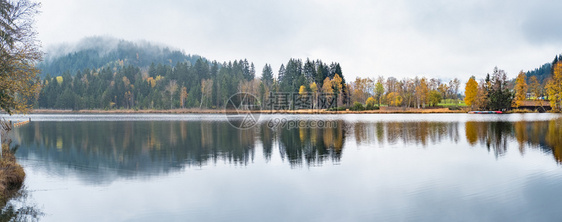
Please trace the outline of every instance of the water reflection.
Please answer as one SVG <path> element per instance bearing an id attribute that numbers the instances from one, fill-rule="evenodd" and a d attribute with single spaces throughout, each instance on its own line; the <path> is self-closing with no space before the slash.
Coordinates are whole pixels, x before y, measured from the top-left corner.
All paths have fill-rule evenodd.
<path id="1" fill-rule="evenodd" d="M 332 122 L 336 124 L 329 124 L 337 127 L 321 128 L 301 128 L 295 129 L 281 128 L 277 130 L 279 137 L 279 150 L 282 158 L 287 158 L 292 166 L 299 166 L 303 165 L 303 162 L 310 166 L 313 165 L 315 166 L 320 165 L 325 161 L 329 159 L 335 163 L 339 163 L 344 145 L 346 132 L 348 125 L 342 120 Z M 262 125 L 262 129 L 267 128 Z M 264 138 L 266 141 L 268 138 Z M 266 131 L 270 129 L 265 129 Z"/>
<path id="2" fill-rule="evenodd" d="M 558 163 L 562 163 L 562 119 L 555 120 L 526 122 L 528 121 L 508 122 L 466 122 L 465 127 L 467 141 L 473 146 L 479 143 L 494 151 L 497 156 L 504 155 L 508 148 L 507 141 L 516 140 L 519 146 L 518 149 L 521 154 L 525 154 L 525 149 L 530 148 L 537 148 L 543 150 L 544 152 L 551 153 L 554 158 Z"/>
<path id="3" fill-rule="evenodd" d="M 496 156 L 500 156 L 505 154 L 507 150 L 508 139 L 512 139 L 512 135 L 513 127 L 514 123 L 508 122 L 472 122 L 468 121 L 470 122 L 466 122 L 465 127 L 466 135 L 468 143 L 473 146 L 479 142 L 489 150 L 493 151 Z"/>
<path id="4" fill-rule="evenodd" d="M 214 122 L 133 122 L 35 122 L 17 130 L 15 136 L 21 144 L 21 148 L 16 155 L 25 158 L 36 158 L 75 167 L 79 170 L 86 171 L 102 171 L 108 169 L 118 169 L 117 174 L 126 176 L 135 175 L 140 172 L 151 174 L 181 169 L 186 165 L 191 166 L 201 166 L 221 160 L 233 164 L 247 164 L 251 162 L 254 154 L 255 136 L 253 131 L 240 131 L 231 127 L 228 123 Z"/>
<path id="5" fill-rule="evenodd" d="M 10 199 L 0 210 L 0 221 L 38 221 L 44 214 L 40 208 L 34 203 L 29 198 L 30 194 L 26 187 L 24 186 L 13 196 Z"/>
<path id="6" fill-rule="evenodd" d="M 222 121 L 130 121 L 108 122 L 33 122 L 14 131 L 15 138 L 22 145 L 16 156 L 24 159 L 41 161 L 48 169 L 51 164 L 53 169 L 71 169 L 87 173 L 87 180 L 94 183 L 110 181 L 114 178 L 167 173 L 189 167 L 197 167 L 216 163 L 220 161 L 235 165 L 247 165 L 254 161 L 257 147 L 261 147 L 265 161 L 270 161 L 275 152 L 279 152 L 281 158 L 293 167 L 318 166 L 326 162 L 340 164 L 347 143 L 355 141 L 359 146 L 374 147 L 382 147 L 400 144 L 427 147 L 447 140 L 455 144 L 462 142 L 461 132 L 463 123 L 467 143 L 471 146 L 483 146 L 499 157 L 507 152 L 511 141 L 517 141 L 522 154 L 529 148 L 538 148 L 553 155 L 557 162 L 562 162 L 562 119 L 548 121 L 518 122 L 440 122 L 430 121 L 408 122 L 347 122 L 343 120 L 334 120 L 333 128 L 268 128 L 265 123 L 250 130 L 239 130 Z"/>
<path id="7" fill-rule="evenodd" d="M 406 145 L 420 145 L 425 146 L 438 143 L 445 139 L 449 139 L 455 143 L 459 141 L 458 122 L 387 122 L 367 123 L 357 122 L 354 127 L 355 139 L 358 144 L 373 144 L 378 143 L 379 145 L 388 144 L 392 145 L 401 142 Z"/>

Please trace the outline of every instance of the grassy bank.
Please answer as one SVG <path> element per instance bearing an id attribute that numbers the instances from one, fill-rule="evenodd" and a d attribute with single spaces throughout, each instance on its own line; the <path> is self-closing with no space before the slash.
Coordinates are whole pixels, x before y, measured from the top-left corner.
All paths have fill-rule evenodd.
<path id="1" fill-rule="evenodd" d="M 4 206 L 7 202 L 22 186 L 25 177 L 25 173 L 22 167 L 17 163 L 14 155 L 9 148 L 8 144 L 2 144 L 2 159 L 0 159 L 0 206 Z"/>
<path id="2" fill-rule="evenodd" d="M 218 114 L 236 112 L 235 110 L 230 110 L 226 111 L 222 109 L 180 109 L 158 110 L 149 109 L 145 110 L 122 109 L 112 110 L 64 110 L 42 109 L 36 109 L 32 111 L 32 113 L 41 114 L 147 114 L 151 113 L 158 114 Z M 278 113 L 301 114 L 345 114 L 368 113 L 390 114 L 395 113 L 465 113 L 469 111 L 463 109 L 457 110 L 452 110 L 448 108 L 429 108 L 421 109 L 397 107 L 380 107 L 380 110 L 356 111 L 345 110 L 343 111 L 331 111 L 310 109 L 298 110 L 260 110 L 259 113 Z"/>

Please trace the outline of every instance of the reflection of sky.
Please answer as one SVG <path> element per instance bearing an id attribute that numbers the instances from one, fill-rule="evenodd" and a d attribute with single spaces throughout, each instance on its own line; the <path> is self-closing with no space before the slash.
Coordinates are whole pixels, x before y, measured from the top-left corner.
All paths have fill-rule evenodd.
<path id="1" fill-rule="evenodd" d="M 86 171 L 62 164 L 48 164 L 49 160 L 36 159 L 32 156 L 20 161 L 27 171 L 26 185 L 32 196 L 47 215 L 43 219 L 50 221 L 154 221 L 169 220 L 184 221 L 365 221 L 555 221 L 562 219 L 562 213 L 557 209 L 562 203 L 557 197 L 562 197 L 562 170 L 552 156 L 539 149 L 527 149 L 523 155 L 518 150 L 519 145 L 514 138 L 507 141 L 508 152 L 497 158 L 484 144 L 467 145 L 464 123 L 456 125 L 460 138 L 447 137 L 424 144 L 400 141 L 393 143 L 373 139 L 367 142 L 357 142 L 352 132 L 348 132 L 341 160 L 337 163 L 327 161 L 316 167 L 293 167 L 282 159 L 276 141 L 270 161 L 265 161 L 260 143 L 256 145 L 254 158 L 249 165 L 234 165 L 221 161 L 199 167 L 187 167 L 164 174 L 156 174 L 149 177 L 121 177 L 113 170 Z M 407 122 L 417 118 L 446 120 L 450 118 L 458 118 L 460 122 L 474 117 L 470 115 L 404 115 Z M 112 178 L 109 183 L 90 183 L 83 178 L 96 180 L 97 176 Z M 353 122 L 361 116 L 345 115 L 346 121 Z M 374 115 L 382 119 L 391 120 L 399 117 L 386 115 Z M 507 119 L 522 118 L 511 114 Z M 525 115 L 524 118 L 533 119 L 534 115 Z M 369 135 L 376 134 L 370 130 Z"/>
<path id="2" fill-rule="evenodd" d="M 562 201 L 557 199 L 562 193 L 558 186 L 562 183 L 561 170 L 550 158 L 537 151 L 528 152 L 524 157 L 515 152 L 497 160 L 484 149 L 472 148 L 444 143 L 426 148 L 393 146 L 382 149 L 367 147 L 348 147 L 340 165 L 327 164 L 317 167 L 293 169 L 281 161 L 279 155 L 273 155 L 271 162 L 267 163 L 261 158 L 246 166 L 234 166 L 222 163 L 197 169 L 189 168 L 184 171 L 146 179 L 120 179 L 108 185 L 98 186 L 84 185 L 73 175 L 58 176 L 46 175 L 34 170 L 29 170 L 27 183 L 37 201 L 44 204 L 45 219 L 62 220 L 129 220 L 133 221 L 176 220 L 251 221 L 317 221 L 398 220 L 433 221 L 437 220 L 502 221 L 525 220 L 540 221 L 561 218 L 560 211 L 554 210 Z M 69 212 L 69 203 L 73 207 Z"/>

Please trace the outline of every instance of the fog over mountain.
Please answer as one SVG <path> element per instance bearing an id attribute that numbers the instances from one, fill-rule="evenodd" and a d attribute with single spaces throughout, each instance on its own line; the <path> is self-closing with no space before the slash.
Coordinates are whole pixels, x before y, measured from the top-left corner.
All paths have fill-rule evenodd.
<path id="1" fill-rule="evenodd" d="M 188 54 L 178 49 L 161 44 L 144 41 L 138 41 L 134 42 L 105 36 L 105 37 L 95 36 L 97 37 L 87 37 L 75 43 L 66 43 L 58 44 L 46 47 L 44 61 L 38 65 L 42 72 L 42 76 L 48 74 L 52 76 L 58 76 L 65 72 L 69 72 L 73 76 L 77 71 L 87 69 L 96 69 L 121 63 L 120 65 L 132 65 L 140 67 L 146 67 L 153 63 L 160 64 L 174 65 L 179 62 L 188 62 L 193 64 L 201 56 Z"/>

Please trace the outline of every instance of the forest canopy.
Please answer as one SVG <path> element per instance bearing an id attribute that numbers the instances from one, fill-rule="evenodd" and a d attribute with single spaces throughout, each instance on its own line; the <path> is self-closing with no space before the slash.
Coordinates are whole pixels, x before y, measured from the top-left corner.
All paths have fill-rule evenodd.
<path id="1" fill-rule="evenodd" d="M 507 109 L 522 102 L 512 103 L 516 93 L 515 80 L 508 79 L 506 74 L 503 70 L 496 68 L 484 79 L 477 80 L 476 77 L 464 80 L 454 79 L 446 81 L 440 79 L 420 77 L 399 79 L 392 77 L 360 78 L 350 81 L 345 78 L 341 65 L 336 62 L 328 63 L 318 60 L 293 58 L 277 68 L 268 63 L 259 68 L 245 58 L 226 62 L 213 61 L 206 58 L 146 42 L 138 43 L 104 37 L 93 37 L 82 40 L 74 52 L 62 47 L 48 54 L 47 59 L 38 65 L 42 72 L 41 88 L 33 105 L 37 108 L 50 109 L 164 109 L 195 108 L 212 109 L 223 108 L 229 97 L 239 92 L 250 93 L 257 96 L 263 102 L 267 101 L 271 93 L 285 92 L 300 95 L 307 93 L 337 93 L 337 106 L 350 108 L 354 110 L 377 109 L 381 106 L 421 108 L 435 107 L 444 102 L 452 107 L 467 105 L 475 109 Z M 519 100 L 529 99 L 530 92 L 536 98 L 546 98 L 548 95 L 545 88 L 552 75 L 552 65 L 562 57 L 557 55 L 554 61 L 535 70 L 521 73 L 519 82 L 524 81 L 526 87 L 519 87 L 517 96 Z M 462 88 L 472 94 L 467 98 L 463 95 L 461 89 L 461 81 L 473 80 L 471 86 Z"/>
<path id="2" fill-rule="evenodd" d="M 340 104 L 348 103 L 349 98 L 348 93 L 340 64 L 336 63 L 327 64 L 319 60 L 290 59 L 286 64 L 282 64 L 276 76 L 271 65 L 265 64 L 260 74 L 252 62 L 245 59 L 224 62 L 210 61 L 200 56 L 194 56 L 145 43 L 139 44 L 122 40 L 111 40 L 109 44 L 103 44 L 104 38 L 89 39 L 88 47 L 78 51 L 47 59 L 38 66 L 42 68 L 43 79 L 35 107 L 50 109 L 163 109 L 190 108 L 222 108 L 229 97 L 238 92 L 252 93 L 264 100 L 272 92 L 291 92 L 298 93 L 302 86 L 311 93 L 310 85 L 315 85 L 315 89 L 321 89 L 326 80 L 331 81 L 335 78 L 341 85 L 337 92 L 341 95 Z M 108 49 L 106 45 L 114 45 Z M 332 88 L 329 92 L 336 92 Z"/>

